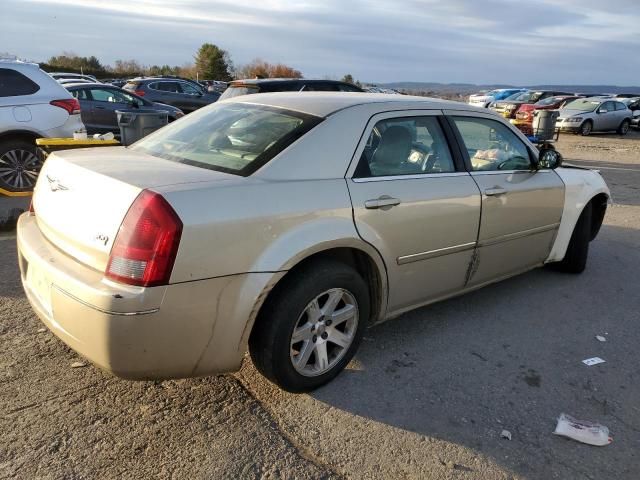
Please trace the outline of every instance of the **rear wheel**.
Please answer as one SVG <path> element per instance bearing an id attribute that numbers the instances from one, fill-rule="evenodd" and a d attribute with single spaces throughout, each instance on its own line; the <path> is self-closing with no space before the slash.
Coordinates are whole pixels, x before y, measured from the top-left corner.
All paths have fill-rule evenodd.
<path id="1" fill-rule="evenodd" d="M 592 122 L 590 120 L 586 120 L 581 126 L 579 131 L 580 135 L 585 136 L 587 136 L 591 134 L 593 126 Z"/>
<path id="2" fill-rule="evenodd" d="M 35 145 L 25 140 L 16 139 L 4 141 L 0 143 L 0 188 L 14 192 L 31 191 L 35 184 L 41 165 L 40 161 L 36 155 L 36 149 Z"/>
<path id="3" fill-rule="evenodd" d="M 573 231 L 564 259 L 559 262 L 552 265 L 559 270 L 570 273 L 579 273 L 583 272 L 586 266 L 591 236 L 592 205 L 590 202 L 583 210 Z"/>
<path id="4" fill-rule="evenodd" d="M 618 128 L 617 133 L 621 135 L 626 135 L 628 132 L 630 127 L 630 123 L 629 120 L 625 119 Z"/>
<path id="5" fill-rule="evenodd" d="M 328 382 L 341 372 L 356 352 L 369 316 L 369 295 L 366 283 L 354 269 L 337 261 L 317 261 L 294 273 L 278 286 L 263 308 L 249 340 L 250 354 L 257 369 L 267 378 L 285 390 L 292 392 L 310 391 Z"/>

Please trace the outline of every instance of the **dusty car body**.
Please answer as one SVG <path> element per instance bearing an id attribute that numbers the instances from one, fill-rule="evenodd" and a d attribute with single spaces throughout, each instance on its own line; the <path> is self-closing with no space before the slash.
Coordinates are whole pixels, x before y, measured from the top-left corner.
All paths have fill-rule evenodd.
<path id="1" fill-rule="evenodd" d="M 319 93 L 278 93 L 239 97 L 207 107 L 167 126 L 133 146 L 57 152 L 48 157 L 34 191 L 32 210 L 19 218 L 17 238 L 23 285 L 36 314 L 61 340 L 99 366 L 122 377 L 137 379 L 193 377 L 237 370 L 248 348 L 259 371 L 288 391 L 310 390 L 335 377 L 355 353 L 364 328 L 412 309 L 469 291 L 554 261 L 575 273 L 585 268 L 586 249 L 601 225 L 610 191 L 596 171 L 558 167 L 555 156 L 548 161 L 518 130 L 488 111 L 453 102 L 377 94 Z"/>
<path id="2" fill-rule="evenodd" d="M 575 100 L 567 104 L 559 111 L 560 115 L 556 123 L 556 127 L 562 131 L 570 132 L 586 136 L 594 132 L 615 131 L 622 135 L 627 134 L 631 125 L 633 117 L 632 111 L 622 102 L 611 99 L 605 99 L 594 97 Z"/>

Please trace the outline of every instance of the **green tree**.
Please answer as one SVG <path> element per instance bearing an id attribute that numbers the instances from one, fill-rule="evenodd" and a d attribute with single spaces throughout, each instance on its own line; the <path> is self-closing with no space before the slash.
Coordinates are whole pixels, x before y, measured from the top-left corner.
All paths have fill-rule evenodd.
<path id="1" fill-rule="evenodd" d="M 200 79 L 206 79 L 228 81 L 232 79 L 230 72 L 232 69 L 231 61 L 228 52 L 213 44 L 205 43 L 199 49 L 195 57 L 195 67 Z"/>
<path id="2" fill-rule="evenodd" d="M 347 83 L 354 84 L 355 84 L 355 81 L 352 75 L 350 74 L 346 74 L 342 79 L 342 81 Z"/>

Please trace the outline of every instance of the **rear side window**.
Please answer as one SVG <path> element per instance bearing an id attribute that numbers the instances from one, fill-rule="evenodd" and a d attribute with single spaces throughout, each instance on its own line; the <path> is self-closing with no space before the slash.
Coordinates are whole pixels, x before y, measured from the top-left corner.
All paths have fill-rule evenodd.
<path id="1" fill-rule="evenodd" d="M 320 82 L 316 83 L 308 83 L 304 85 L 303 91 L 338 91 L 337 85 L 332 83 L 325 83 Z M 302 87 L 296 89 L 300 90 Z"/>
<path id="2" fill-rule="evenodd" d="M 40 88 L 36 83 L 18 71 L 12 69 L 0 68 L 0 97 L 21 96 L 35 94 Z"/>
<path id="3" fill-rule="evenodd" d="M 84 89 L 76 89 L 69 92 L 77 99 L 80 100 L 91 100 L 88 90 Z"/>
<path id="4" fill-rule="evenodd" d="M 239 103 L 216 103 L 212 107 L 194 112 L 181 121 L 170 125 L 142 139 L 130 148 L 172 161 L 243 176 L 248 176 L 269 161 L 276 155 L 319 123 L 322 119 L 308 114 L 272 107 Z"/>
<path id="5" fill-rule="evenodd" d="M 456 171 L 446 140 L 436 117 L 409 117 L 388 119 L 377 122 L 370 134 L 362 154 L 354 176 L 358 178 L 407 175 L 443 173 Z"/>
<path id="6" fill-rule="evenodd" d="M 138 82 L 133 82 L 129 81 L 121 88 L 132 91 L 136 90 L 140 85 L 140 83 Z"/>
<path id="7" fill-rule="evenodd" d="M 622 110 L 626 110 L 627 108 L 623 103 L 619 102 L 615 102 L 615 109 L 619 111 Z"/>

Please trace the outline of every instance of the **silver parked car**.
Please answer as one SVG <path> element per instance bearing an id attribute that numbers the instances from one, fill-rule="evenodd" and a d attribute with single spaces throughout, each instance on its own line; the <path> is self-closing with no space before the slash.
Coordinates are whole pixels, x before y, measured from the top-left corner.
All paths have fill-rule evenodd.
<path id="1" fill-rule="evenodd" d="M 580 134 L 586 136 L 595 131 L 598 132 L 615 131 L 622 135 L 627 134 L 632 121 L 632 112 L 624 103 L 611 99 L 592 97 L 590 98 L 578 99 L 564 106 L 559 112 L 559 117 L 556 123 L 556 127 L 563 131 L 567 131 Z"/>
<path id="2" fill-rule="evenodd" d="M 20 216 L 17 236 L 22 280 L 28 299 L 39 317 L 59 338 L 100 367 L 126 378 L 153 379 L 201 376 L 237 370 L 248 349 L 258 370 L 288 391 L 306 391 L 322 385 L 340 372 L 355 354 L 366 327 L 415 308 L 485 286 L 548 263 L 570 273 L 584 270 L 590 242 L 600 229 L 610 192 L 597 171 L 559 166 L 560 156 L 553 150 L 538 151 L 518 130 L 491 112 L 458 103 L 414 97 L 358 93 L 295 92 L 240 96 L 203 108 L 129 146 L 57 152 L 50 155 L 36 184 L 31 211 Z"/>

